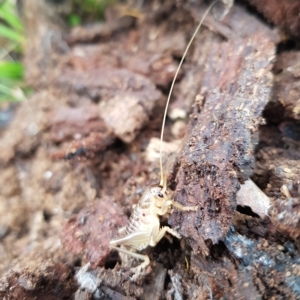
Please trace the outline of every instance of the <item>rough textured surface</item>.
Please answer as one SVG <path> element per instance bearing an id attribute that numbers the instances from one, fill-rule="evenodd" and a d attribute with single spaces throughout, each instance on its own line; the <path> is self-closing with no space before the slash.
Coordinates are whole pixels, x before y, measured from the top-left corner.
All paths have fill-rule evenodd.
<path id="1" fill-rule="evenodd" d="M 271 71 L 275 47 L 268 34 L 268 29 L 254 19 L 247 20 L 248 16 L 243 10 L 235 8 L 229 16 L 231 28 L 238 32 L 241 25 L 240 19 L 235 19 L 235 15 L 243 16 L 243 20 L 251 24 L 250 35 L 243 35 L 234 40 L 221 41 L 217 38 L 208 36 L 206 41 L 210 46 L 210 54 L 205 61 L 205 65 L 209 65 L 209 72 L 205 73 L 195 99 L 194 107 L 188 129 L 189 135 L 183 154 L 179 162 L 178 172 L 176 177 L 177 185 L 175 200 L 187 205 L 198 205 L 199 209 L 194 218 L 189 214 L 177 214 L 172 216 L 169 223 L 175 228 L 180 227 L 180 233 L 192 239 L 192 246 L 194 250 L 201 250 L 204 243 L 200 241 L 211 239 L 214 244 L 225 236 L 231 224 L 236 204 L 236 193 L 239 188 L 239 182 L 245 181 L 252 173 L 254 162 L 253 155 L 253 136 L 262 120 L 260 116 L 271 95 L 272 77 Z"/>
<path id="2" fill-rule="evenodd" d="M 129 71 L 124 69 L 115 69 L 103 68 L 90 70 L 86 72 L 79 71 L 67 70 L 58 78 L 54 78 L 54 82 L 65 89 L 70 89 L 85 95 L 91 98 L 95 101 L 100 101 L 99 108 L 99 113 L 109 128 L 111 128 L 117 137 L 125 142 L 129 143 L 135 138 L 137 133 L 145 124 L 149 119 L 150 114 L 161 94 L 150 80 L 141 75 Z"/>
<path id="3" fill-rule="evenodd" d="M 264 15 L 266 19 L 277 26 L 288 34 L 298 38 L 299 36 L 300 25 L 299 16 L 300 10 L 300 6 L 299 2 L 291 0 L 282 1 L 280 0 L 269 0 L 262 2 L 258 0 L 244 0 L 254 6 L 258 11 Z"/>
<path id="4" fill-rule="evenodd" d="M 109 264 L 110 249 L 109 248 L 109 242 L 113 237 L 117 236 L 118 230 L 120 228 L 128 221 L 127 217 L 123 215 L 121 210 L 116 203 L 113 203 L 111 198 L 105 197 L 107 198 L 97 199 L 94 206 L 81 211 L 79 214 L 71 218 L 65 226 L 62 232 L 61 239 L 63 246 L 68 250 L 75 254 L 79 254 L 82 259 L 84 264 L 90 262 L 92 266 L 104 266 L 105 264 Z"/>
<path id="5" fill-rule="evenodd" d="M 290 51 L 288 52 L 284 52 L 278 55 L 274 68 L 275 78 L 275 82 L 273 88 L 273 95 L 272 100 L 268 104 L 266 108 L 265 114 L 268 118 L 274 122 L 278 123 L 284 120 L 294 119 L 299 122 L 300 118 L 300 102 L 299 97 L 300 93 L 299 84 L 300 68 L 298 63 L 300 55 L 298 51 Z M 284 112 L 282 115 L 282 109 Z M 300 140 L 297 137 L 296 140 Z"/>
<path id="6" fill-rule="evenodd" d="M 57 110 L 52 111 L 49 117 L 50 122 L 51 138 L 53 142 L 57 143 L 70 140 L 79 139 L 83 136 L 88 136 L 92 132 L 102 132 L 104 133 L 109 131 L 103 120 L 100 118 L 99 113 L 98 106 L 92 103 L 88 103 L 82 106 L 76 107 L 69 107 L 67 106 L 58 108 Z"/>
<path id="7" fill-rule="evenodd" d="M 164 237 L 154 249 L 150 247 L 142 252 L 150 256 L 151 263 L 140 275 L 127 267 L 139 263 L 108 250 L 108 241 L 126 222 L 132 208 L 148 185 L 159 181 L 157 143 L 167 91 L 176 68 L 196 24 L 207 7 L 199 5 L 204 1 L 130 1 L 108 9 L 104 23 L 84 27 L 80 25 L 70 33 L 63 30 L 61 20 L 53 9 L 62 6 L 57 1 L 23 0 L 26 26 L 30 36 L 24 59 L 28 81 L 35 90 L 27 101 L 11 107 L 13 119 L 0 129 L 0 274 L 0 296 L 12 299 L 123 299 L 249 299 L 249 294 L 258 299 L 299 299 L 299 177 L 299 125 L 297 112 L 298 58 L 297 40 L 284 46 L 278 35 L 253 10 L 234 5 L 231 12 L 221 23 L 209 15 L 188 54 L 175 87 L 165 131 L 164 153 L 169 160 L 166 169 L 170 187 L 177 192 L 177 200 L 186 204 L 197 204 L 199 208 L 195 218 L 191 212 L 181 213 L 175 210 L 170 219 L 166 215 L 161 220 L 161 225 L 173 224 L 173 228 L 185 234 L 181 240 Z M 245 205 L 236 205 L 238 186 L 250 177 L 270 201 L 269 217 L 257 212 L 257 197 L 252 192 Z M 293 22 L 285 16 L 280 22 Z M 270 72 L 275 54 L 273 74 Z M 0 106 L 0 110 L 6 111 L 7 107 Z M 184 151 L 173 154 L 178 148 Z M 267 100 L 267 107 L 260 118 Z M 124 115 L 117 110 L 122 107 Z"/>
<path id="8" fill-rule="evenodd" d="M 70 299 L 70 295 L 76 291 L 76 285 L 73 279 L 72 269 L 65 264 L 58 264 L 44 263 L 40 268 L 26 268 L 19 272 L 10 271 L 4 278 L 0 280 L 0 295 L 1 299 L 8 299 L 15 300 L 22 299 L 53 300 Z"/>

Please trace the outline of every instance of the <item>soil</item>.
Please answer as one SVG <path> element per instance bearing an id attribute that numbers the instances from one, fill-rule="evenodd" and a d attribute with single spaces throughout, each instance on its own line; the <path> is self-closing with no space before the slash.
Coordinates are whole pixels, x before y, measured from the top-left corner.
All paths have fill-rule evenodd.
<path id="1" fill-rule="evenodd" d="M 171 237 L 163 238 L 155 248 L 149 247 L 141 252 L 150 256 L 151 264 L 140 273 L 133 269 L 139 262 L 109 249 L 109 241 L 118 236 L 118 230 L 127 224 L 133 205 L 138 201 L 146 187 L 159 181 L 159 137 L 168 90 L 186 46 L 207 4 L 191 1 L 133 1 L 107 8 L 105 22 L 67 30 L 61 18 L 59 4 L 51 1 L 23 0 L 23 17 L 29 37 L 24 60 L 27 82 L 35 89 L 28 100 L 8 109 L 11 121 L 0 126 L 0 258 L 0 299 L 261 299 L 300 299 L 300 111 L 298 27 L 298 14 L 287 15 L 292 6 L 273 0 L 271 4 L 250 0 L 228 5 L 229 12 L 222 21 L 216 21 L 211 14 L 207 17 L 190 50 L 176 82 L 165 130 L 163 149 L 167 162 L 168 184 L 177 202 L 198 207 L 196 212 L 173 211 L 161 219 L 161 226 L 170 226 L 182 236 L 181 240 Z"/>

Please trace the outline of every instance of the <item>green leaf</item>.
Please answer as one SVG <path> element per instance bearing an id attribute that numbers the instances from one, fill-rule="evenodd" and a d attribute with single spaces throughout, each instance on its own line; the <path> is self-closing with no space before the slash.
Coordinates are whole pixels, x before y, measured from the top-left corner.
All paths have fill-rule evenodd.
<path id="1" fill-rule="evenodd" d="M 22 32 L 24 31 L 23 25 L 19 18 L 15 13 L 13 10 L 13 7 L 9 7 L 8 5 L 4 5 L 9 2 L 7 1 L 2 5 L 0 7 L 0 20 L 2 17 L 2 21 L 3 20 L 14 29 L 17 31 Z"/>
<path id="2" fill-rule="evenodd" d="M 22 63 L 18 62 L 12 62 L 2 61 L 4 62 L 0 62 L 0 79 L 14 79 L 12 80 L 22 79 L 24 74 L 24 67 Z"/>
<path id="3" fill-rule="evenodd" d="M 10 28 L 2 24 L 0 24 L 0 36 L 4 37 L 10 40 L 15 42 L 22 43 L 24 42 L 24 38 L 23 34 L 21 34 Z"/>

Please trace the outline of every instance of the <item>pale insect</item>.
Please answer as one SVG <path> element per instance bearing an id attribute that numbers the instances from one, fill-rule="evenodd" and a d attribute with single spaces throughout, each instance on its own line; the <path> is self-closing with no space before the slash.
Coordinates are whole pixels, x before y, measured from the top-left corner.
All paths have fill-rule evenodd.
<path id="1" fill-rule="evenodd" d="M 144 261 L 136 268 L 140 270 L 148 266 L 150 262 L 149 256 L 137 253 L 150 246 L 154 247 L 162 239 L 166 233 L 168 233 L 180 239 L 181 237 L 179 233 L 167 226 L 163 227 L 160 227 L 160 223 L 159 216 L 162 216 L 169 212 L 172 207 L 176 208 L 183 211 L 196 211 L 198 207 L 194 206 L 192 207 L 184 206 L 179 203 L 174 201 L 171 196 L 172 192 L 167 189 L 167 184 L 166 175 L 163 171 L 162 154 L 162 145 L 164 129 L 168 107 L 172 91 L 179 71 L 187 53 L 190 47 L 205 18 L 214 4 L 219 1 L 214 1 L 206 11 L 198 25 L 186 48 L 178 67 L 171 85 L 164 113 L 160 141 L 160 170 L 161 176 L 160 183 L 148 187 L 139 200 L 134 209 L 127 225 L 119 230 L 119 233 L 124 235 L 122 237 L 110 241 L 110 247 L 128 255 Z M 118 246 L 123 246 L 123 248 L 116 247 Z"/>

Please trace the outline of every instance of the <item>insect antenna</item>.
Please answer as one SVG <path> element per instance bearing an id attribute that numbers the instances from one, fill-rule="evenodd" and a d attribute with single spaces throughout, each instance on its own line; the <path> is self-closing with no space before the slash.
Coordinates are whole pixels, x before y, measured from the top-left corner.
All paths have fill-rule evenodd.
<path id="1" fill-rule="evenodd" d="M 162 154 L 163 142 L 164 130 L 168 108 L 170 100 L 174 86 L 176 80 L 180 69 L 186 56 L 189 49 L 204 21 L 211 9 L 219 0 L 215 0 L 217 1 L 212 2 L 205 12 L 201 19 L 190 40 L 184 52 L 177 69 L 171 85 L 166 104 L 164 112 L 160 140 L 160 172 L 161 176 L 160 181 L 160 186 L 164 187 L 163 188 L 163 191 L 165 191 L 167 187 L 167 174 L 164 173 L 163 168 Z"/>

